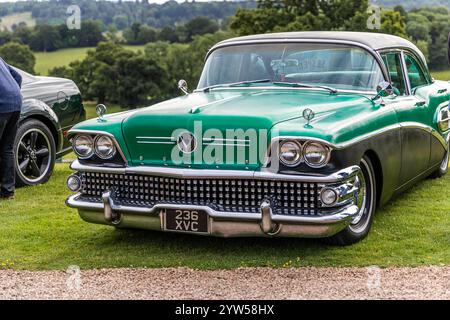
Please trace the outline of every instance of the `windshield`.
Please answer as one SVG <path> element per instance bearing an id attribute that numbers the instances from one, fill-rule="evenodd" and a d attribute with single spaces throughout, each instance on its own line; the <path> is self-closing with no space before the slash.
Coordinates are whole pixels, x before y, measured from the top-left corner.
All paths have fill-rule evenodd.
<path id="1" fill-rule="evenodd" d="M 374 57 L 366 51 L 357 47 L 344 45 L 300 43 L 274 43 L 272 44 L 255 44 L 232 46 L 216 49 L 208 58 L 199 82 L 198 89 L 225 84 L 264 79 L 274 82 L 299 83 L 317 86 L 328 86 L 342 90 L 375 91 L 377 86 L 383 79 L 382 71 Z M 267 85 L 262 82 L 257 85 Z"/>

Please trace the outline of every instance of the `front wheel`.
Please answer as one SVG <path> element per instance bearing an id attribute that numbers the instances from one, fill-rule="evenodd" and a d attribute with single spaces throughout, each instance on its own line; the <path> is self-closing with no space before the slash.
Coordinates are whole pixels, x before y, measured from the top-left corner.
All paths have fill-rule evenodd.
<path id="1" fill-rule="evenodd" d="M 449 159 L 449 155 L 450 143 L 447 143 L 447 150 L 444 155 L 443 159 L 438 169 L 429 176 L 433 179 L 436 178 L 440 178 L 444 176 L 447 172 L 448 171 Z"/>
<path id="2" fill-rule="evenodd" d="M 357 201 L 357 204 L 360 209 L 357 215 L 353 219 L 350 225 L 340 232 L 332 237 L 327 239 L 331 244 L 338 245 L 348 245 L 353 244 L 365 238 L 370 230 L 376 208 L 376 186 L 374 170 L 371 160 L 366 156 L 364 156 L 360 163 L 361 173 L 357 176 L 360 184 L 360 190 Z"/>
<path id="3" fill-rule="evenodd" d="M 48 181 L 53 171 L 56 157 L 56 149 L 54 137 L 46 125 L 40 121 L 32 119 L 26 121 L 19 126 L 15 142 L 15 160 L 16 182 L 17 186 L 29 186 L 41 184 Z"/>

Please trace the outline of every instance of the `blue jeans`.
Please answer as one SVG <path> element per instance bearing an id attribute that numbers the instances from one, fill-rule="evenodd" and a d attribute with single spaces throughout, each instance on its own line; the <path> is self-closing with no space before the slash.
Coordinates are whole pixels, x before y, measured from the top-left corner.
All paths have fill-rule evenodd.
<path id="1" fill-rule="evenodd" d="M 7 196 L 14 195 L 15 189 L 15 162 L 14 143 L 18 128 L 20 116 L 20 111 L 15 112 L 5 113 L 0 113 L 0 156 L 1 160 L 0 171 L 0 196 Z"/>

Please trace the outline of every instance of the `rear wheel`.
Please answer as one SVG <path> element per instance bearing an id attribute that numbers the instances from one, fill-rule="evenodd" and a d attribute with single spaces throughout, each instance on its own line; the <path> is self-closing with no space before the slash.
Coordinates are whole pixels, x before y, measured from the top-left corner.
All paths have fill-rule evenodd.
<path id="1" fill-rule="evenodd" d="M 21 124 L 18 130 L 15 142 L 15 160 L 16 182 L 17 186 L 30 186 L 44 183 L 48 181 L 53 171 L 56 157 L 56 150 L 54 138 L 47 126 L 39 120 L 28 120 Z"/>
<path id="2" fill-rule="evenodd" d="M 361 172 L 358 176 L 360 187 L 360 192 L 357 200 L 357 204 L 360 209 L 357 215 L 353 219 L 350 225 L 340 232 L 332 237 L 327 239 L 330 243 L 337 245 L 348 245 L 353 244 L 365 238 L 370 230 L 376 208 L 376 187 L 374 169 L 371 160 L 366 156 L 364 156 L 360 163 Z"/>

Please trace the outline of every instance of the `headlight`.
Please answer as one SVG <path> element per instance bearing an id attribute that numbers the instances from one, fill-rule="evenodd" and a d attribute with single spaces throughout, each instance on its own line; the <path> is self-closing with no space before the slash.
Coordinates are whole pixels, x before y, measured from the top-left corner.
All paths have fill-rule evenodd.
<path id="1" fill-rule="evenodd" d="M 323 189 L 322 189 L 320 194 L 320 198 L 323 204 L 330 206 L 336 204 L 336 203 L 338 199 L 338 195 L 336 191 L 336 190 L 327 187 Z"/>
<path id="2" fill-rule="evenodd" d="M 280 143 L 279 150 L 279 158 L 282 163 L 288 166 L 294 166 L 298 164 L 300 162 L 301 158 L 301 145 L 294 141 L 284 141 Z"/>
<path id="3" fill-rule="evenodd" d="M 75 175 L 71 175 L 67 180 L 67 185 L 68 189 L 72 191 L 72 192 L 76 192 L 80 190 L 82 186 L 82 182 L 79 176 Z"/>
<path id="4" fill-rule="evenodd" d="M 324 166 L 328 163 L 330 155 L 330 149 L 326 146 L 320 143 L 316 142 L 309 142 L 304 145 L 303 153 L 304 151 L 304 159 L 307 165 L 313 168 L 319 168 Z"/>
<path id="5" fill-rule="evenodd" d="M 90 158 L 93 154 L 94 150 L 94 143 L 92 137 L 87 135 L 77 135 L 79 136 L 75 136 L 72 142 L 73 149 L 79 158 L 84 159 Z"/>
<path id="6" fill-rule="evenodd" d="M 115 155 L 116 151 L 115 143 L 114 143 L 113 139 L 107 136 L 103 135 L 96 137 L 95 144 L 95 153 L 99 158 L 104 159 L 110 159 Z"/>

